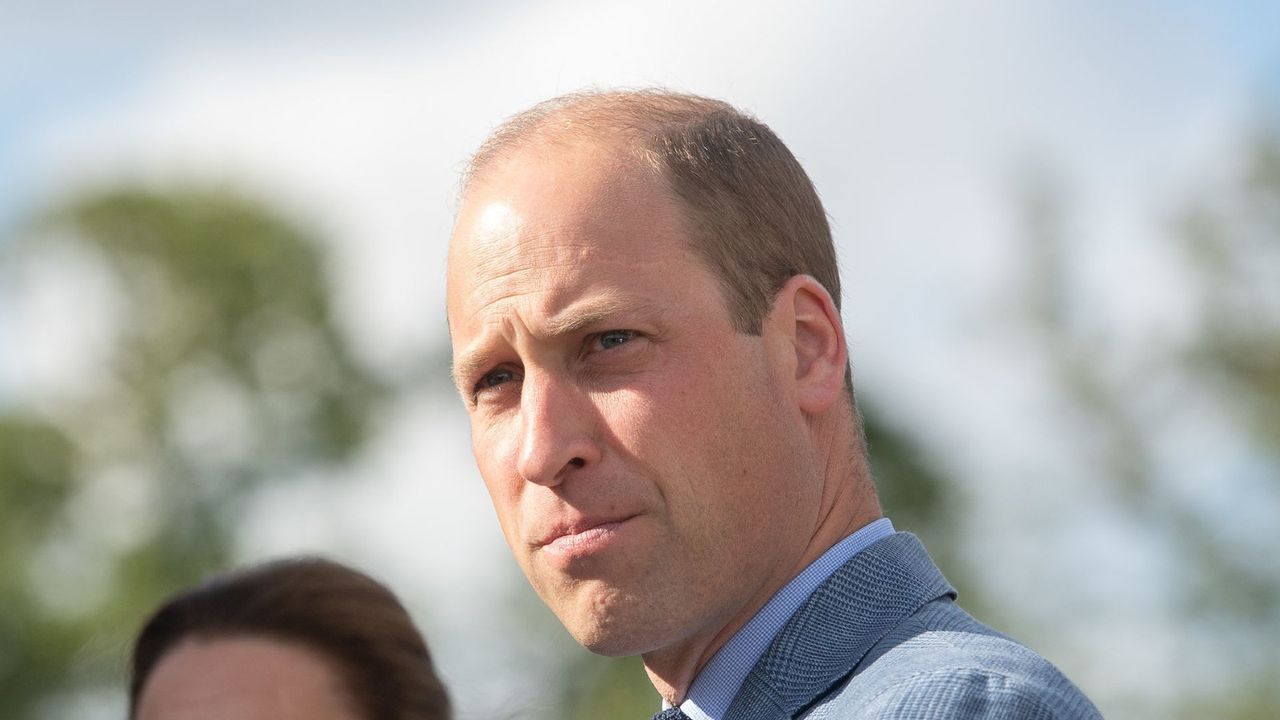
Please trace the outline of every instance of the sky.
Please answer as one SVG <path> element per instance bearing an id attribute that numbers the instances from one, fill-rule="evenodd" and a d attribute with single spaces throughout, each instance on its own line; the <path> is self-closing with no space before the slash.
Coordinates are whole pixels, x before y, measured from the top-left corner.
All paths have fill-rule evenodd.
<path id="1" fill-rule="evenodd" d="M 0 0 L 0 232 L 73 191 L 122 178 L 157 184 L 192 179 L 232 182 L 259 193 L 323 231 L 333 244 L 341 318 L 366 363 L 391 373 L 447 342 L 443 313 L 443 263 L 460 169 L 470 152 L 501 119 L 541 99 L 579 88 L 658 85 L 720 97 L 759 115 L 785 140 L 810 172 L 831 216 L 844 274 L 846 319 L 858 385 L 894 422 L 926 428 L 934 446 L 968 477 L 985 478 L 969 490 L 986 537 L 1004 538 L 1080 499 L 1051 489 L 1029 499 L 1018 480 L 1048 457 L 1070 465 L 1069 451 L 1053 438 L 1024 432 L 1029 420 L 1053 413 L 1015 335 L 997 321 L 1013 299 L 1022 261 L 1017 206 L 1030 180 L 1046 174 L 1064 191 L 1090 284 L 1076 303 L 1083 320 L 1178 332 L 1176 276 L 1151 265 L 1165 214 L 1234 148 L 1263 104 L 1280 102 L 1280 7 L 1267 3 L 852 2 L 848 3 L 385 2 L 165 3 L 155 1 L 18 3 Z M 536 689 L 510 690 L 480 646 L 499 651 L 510 624 L 484 624 L 472 614 L 476 593 L 509 603 L 514 574 L 471 460 L 461 404 L 428 391 L 397 403 L 386 431 L 339 487 L 301 481 L 265 493 L 247 520 L 241 543 L 245 560 L 300 549 L 328 548 L 385 575 L 400 592 L 423 598 L 427 626 L 470 716 L 479 717 Z M 0 293 L 0 402 L 36 403 L 76 386 L 105 340 L 58 321 L 95 298 L 87 289 L 56 287 L 23 299 Z M 1057 520 L 1062 536 L 1029 540 L 989 582 L 1013 598 L 1035 601 L 1023 578 L 1066 541 L 1080 551 L 1061 565 L 1099 585 L 1150 568 L 1153 555 L 1140 549 L 1098 571 L 1088 550 L 1126 536 L 1124 528 L 1077 517 Z M 1086 688 L 1111 698 L 1114 666 L 1067 646 L 1064 665 Z M 1169 671 L 1158 645 L 1120 657 L 1139 684 Z M 987 437 L 1020 437 L 1022 446 L 992 455 Z"/>

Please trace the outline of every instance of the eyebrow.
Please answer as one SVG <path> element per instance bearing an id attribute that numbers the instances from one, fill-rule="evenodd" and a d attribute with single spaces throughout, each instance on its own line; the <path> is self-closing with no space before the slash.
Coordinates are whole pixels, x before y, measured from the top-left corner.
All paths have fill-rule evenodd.
<path id="1" fill-rule="evenodd" d="M 625 309 L 638 309 L 642 311 L 648 306 L 638 303 L 626 303 L 613 298 L 603 298 L 574 307 L 546 321 L 546 336 L 554 338 L 577 333 L 614 315 Z"/>
<path id="2" fill-rule="evenodd" d="M 655 315 L 656 311 L 653 306 L 645 302 L 627 302 L 614 298 L 606 298 L 575 306 L 545 321 L 546 331 L 540 334 L 552 339 L 559 338 L 576 334 L 625 310 L 635 312 L 641 315 Z M 460 384 L 463 378 L 468 378 L 484 369 L 490 362 L 488 353 L 482 350 L 465 355 L 451 365 L 451 374 L 460 391 L 466 390 Z"/>

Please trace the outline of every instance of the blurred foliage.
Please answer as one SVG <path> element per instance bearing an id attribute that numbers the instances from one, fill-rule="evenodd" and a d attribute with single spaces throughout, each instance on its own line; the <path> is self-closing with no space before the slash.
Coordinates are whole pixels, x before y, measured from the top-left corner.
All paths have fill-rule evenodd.
<path id="1" fill-rule="evenodd" d="M 956 502 L 955 494 L 929 456 L 924 451 L 919 441 L 906 431 L 892 426 L 877 413 L 874 404 L 862 401 L 866 437 L 878 493 L 884 514 L 893 520 L 896 529 L 915 533 L 920 537 L 940 567 L 954 584 L 958 582 L 955 575 L 961 573 L 960 561 L 955 545 L 956 519 L 949 511 Z"/>
<path id="2" fill-rule="evenodd" d="M 579 656 L 562 687 L 562 707 L 568 709 L 562 717 L 572 720 L 590 720 L 607 717 L 628 718 L 648 718 L 661 709 L 661 700 L 649 680 L 640 657 L 606 658 Z"/>
<path id="3" fill-rule="evenodd" d="M 387 390 L 356 361 L 334 321 L 322 246 L 306 233 L 257 203 L 220 189 L 190 188 L 156 191 L 125 188 L 109 190 L 68 202 L 38 219 L 7 247 L 0 271 L 13 280 L 34 264 L 75 254 L 111 288 L 110 308 L 84 306 L 84 317 L 59 317 L 62 324 L 111 319 L 115 335 L 78 390 L 0 416 L 0 668 L 0 706 L 5 717 L 20 720 L 57 714 L 50 704 L 69 693 L 121 687 L 130 638 L 158 600 L 228 563 L 230 543 L 251 489 L 349 458 L 370 432 L 370 419 Z"/>
<path id="4" fill-rule="evenodd" d="M 1280 458 L 1280 129 L 1254 138 L 1250 162 L 1239 179 L 1239 190 L 1215 205 L 1196 205 L 1181 220 L 1180 233 L 1186 254 L 1199 270 L 1196 291 L 1201 312 L 1194 340 L 1184 352 L 1190 366 L 1223 393 L 1233 410 L 1239 413 L 1240 427 L 1252 432 L 1260 448 Z"/>
<path id="5" fill-rule="evenodd" d="M 1181 326 L 1161 334 L 1149 328 L 1124 328 L 1113 318 L 1088 318 L 1078 299 L 1089 295 L 1073 272 L 1064 191 L 1049 173 L 1031 179 L 1025 203 L 1029 258 L 1025 292 L 1028 324 L 1039 344 L 1059 402 L 1074 419 L 1082 452 L 1106 489 L 1113 507 L 1134 527 L 1154 535 L 1180 568 L 1169 599 L 1177 628 L 1213 628 L 1212 640 L 1194 639 L 1196 649 L 1230 669 L 1216 686 L 1174 679 L 1177 717 L 1235 719 L 1274 718 L 1280 699 L 1280 572 L 1273 553 L 1280 540 L 1280 124 L 1263 123 L 1227 185 L 1199 187 L 1178 213 L 1161 250 L 1187 281 L 1178 287 Z M 1188 466 L 1188 446 L 1222 463 L 1213 471 Z"/>

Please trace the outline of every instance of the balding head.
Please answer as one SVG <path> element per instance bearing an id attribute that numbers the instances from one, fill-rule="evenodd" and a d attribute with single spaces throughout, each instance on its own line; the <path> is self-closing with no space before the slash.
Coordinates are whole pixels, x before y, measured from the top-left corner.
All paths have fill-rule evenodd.
<path id="1" fill-rule="evenodd" d="M 810 179 L 781 140 L 763 123 L 723 102 L 697 96 L 654 90 L 575 93 L 543 102 L 503 123 L 475 155 L 464 178 L 463 194 L 512 153 L 527 147 L 577 146 L 585 142 L 612 144 L 619 152 L 619 160 L 649 168 L 681 206 L 696 250 L 721 283 L 738 330 L 756 335 L 777 291 L 793 275 L 808 274 L 819 280 L 839 307 L 841 293 L 835 251 L 825 213 Z"/>

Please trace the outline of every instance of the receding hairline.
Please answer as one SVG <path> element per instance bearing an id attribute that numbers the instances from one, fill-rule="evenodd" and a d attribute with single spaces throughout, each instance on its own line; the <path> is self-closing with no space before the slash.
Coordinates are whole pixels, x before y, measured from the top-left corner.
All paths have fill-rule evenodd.
<path id="1" fill-rule="evenodd" d="M 617 152 L 619 160 L 630 160 L 640 167 L 659 175 L 664 175 L 664 164 L 653 145 L 664 131 L 704 121 L 710 116 L 721 114 L 759 122 L 755 117 L 739 110 L 725 101 L 657 88 L 594 90 L 572 93 L 542 102 L 508 119 L 496 128 L 472 157 L 462 177 L 460 197 L 465 198 L 472 185 L 482 179 L 493 166 L 523 150 L 561 146 L 578 148 L 592 144 Z"/>
<path id="2" fill-rule="evenodd" d="M 596 162 L 612 163 L 620 171 L 645 175 L 672 201 L 694 249 L 721 284 L 736 327 L 754 335 L 785 278 L 804 272 L 818 278 L 840 308 L 840 284 L 828 222 L 811 180 L 782 140 L 761 119 L 722 100 L 659 88 L 590 90 L 548 99 L 500 123 L 472 157 L 460 183 L 459 213 L 481 186 L 502 176 L 509 164 L 536 154 L 555 156 L 593 152 Z M 796 243 L 798 262 L 779 252 L 776 239 Z"/>

